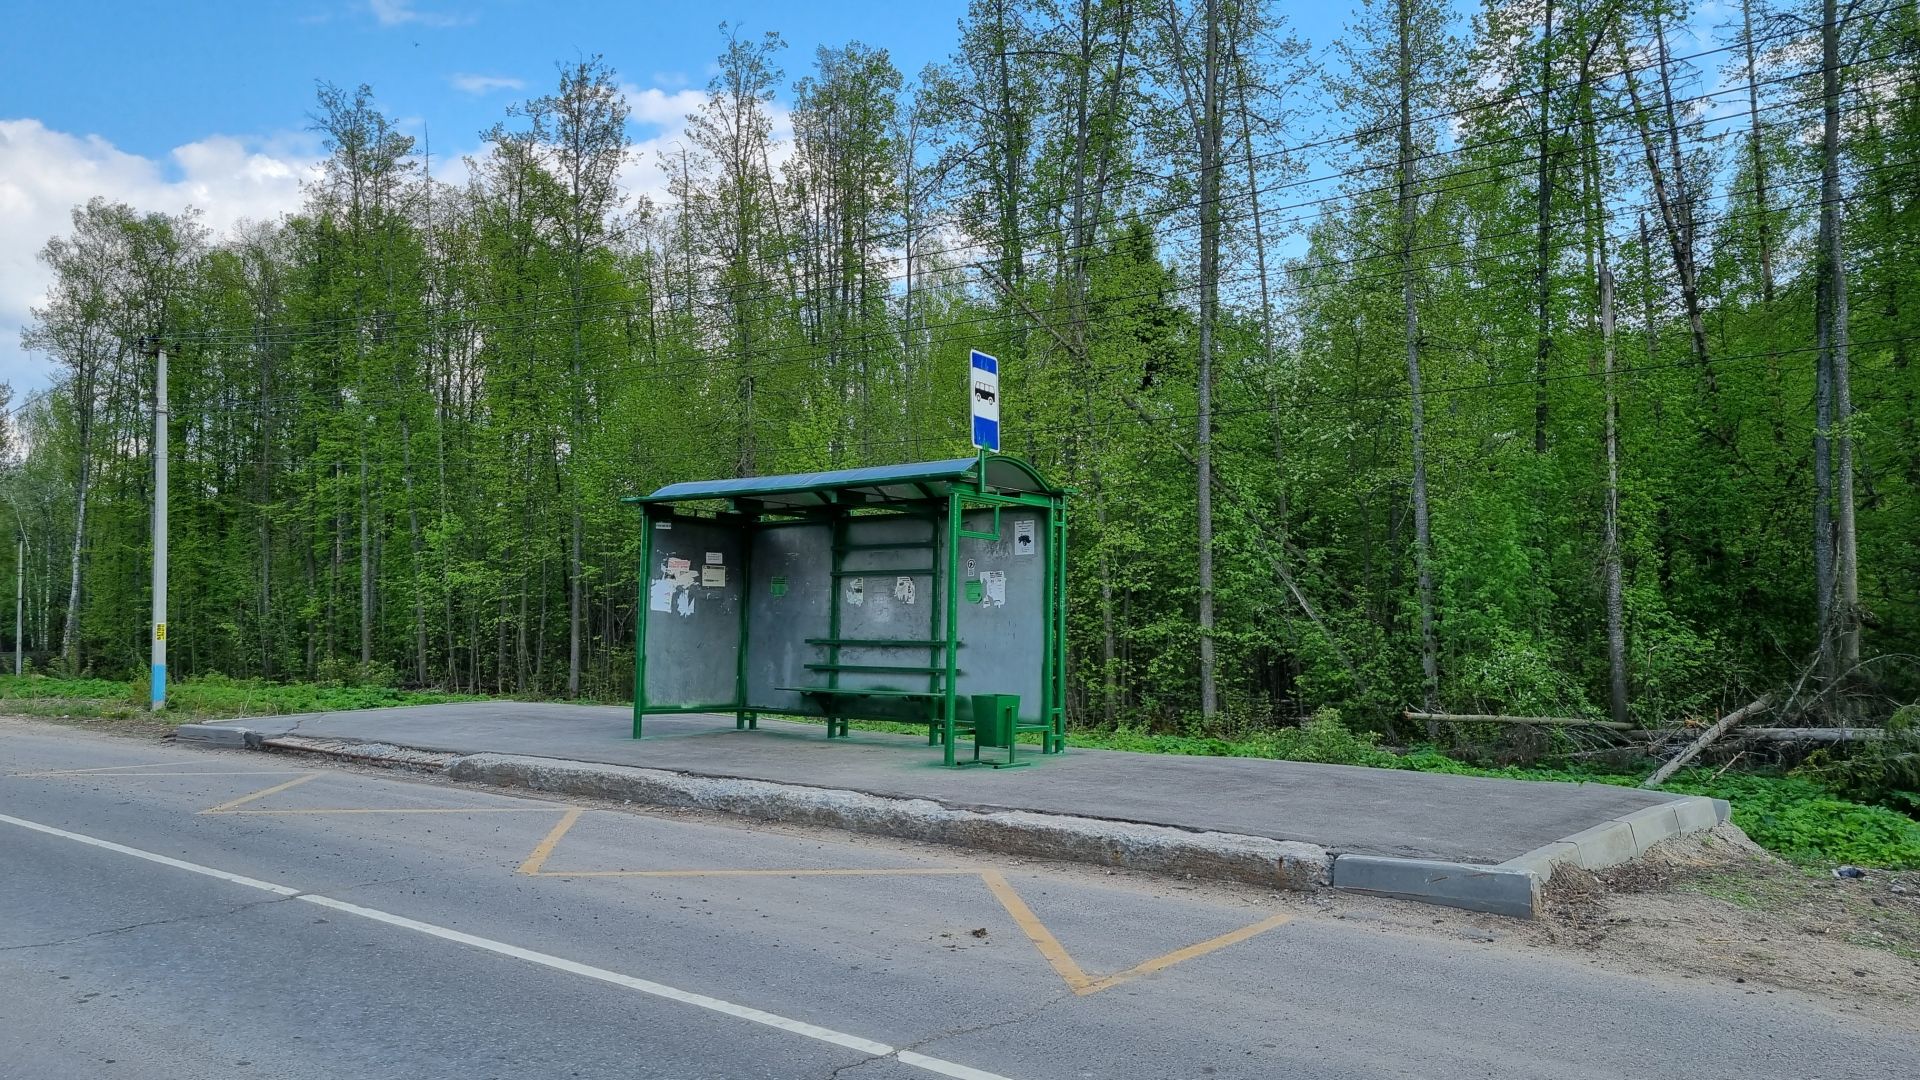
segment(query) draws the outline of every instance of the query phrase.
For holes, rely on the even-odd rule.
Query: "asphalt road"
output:
[[[396,776],[314,767],[276,755],[199,751],[0,720],[0,1076],[11,1078],[728,1078],[1299,1078],[1912,1077],[1920,1038],[1780,993],[1599,971],[1575,955],[1531,946],[1497,918],[1447,916],[1464,932],[1416,932],[1420,918],[1366,920],[1296,897],[1283,898],[839,836],[524,798]]]

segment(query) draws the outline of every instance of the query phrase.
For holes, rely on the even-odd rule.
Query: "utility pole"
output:
[[[144,340],[156,359],[156,373],[154,407],[154,444],[155,498],[153,516],[151,683],[150,709],[156,712],[164,710],[166,703],[166,662],[168,539],[168,428],[169,420],[167,366],[166,352],[156,337]]]

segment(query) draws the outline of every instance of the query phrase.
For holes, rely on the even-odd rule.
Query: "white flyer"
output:
[[[1000,570],[982,571],[981,577],[984,593],[982,603],[997,607],[1004,606],[1006,595],[1005,572]]]

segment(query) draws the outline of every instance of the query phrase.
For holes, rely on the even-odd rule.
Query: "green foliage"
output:
[[[1920,818],[1920,706],[1910,705],[1898,710],[1885,726],[1883,738],[1863,742],[1843,750],[1820,749],[1810,754],[1794,772],[1857,800],[1883,804]]]
[[[470,695],[398,690],[383,686],[270,682],[256,679],[234,679],[215,674],[173,682],[169,687],[169,709],[155,719],[176,723],[202,719],[273,715],[477,700]],[[28,715],[96,717],[122,720],[146,716],[147,683],[99,679],[71,679],[40,676],[0,676],[0,701],[6,702],[4,710]]]
[[[1399,756],[1379,746],[1377,734],[1353,732],[1333,709],[1322,709],[1298,728],[1285,728],[1256,732],[1235,739],[1158,734],[1125,728],[1109,732],[1069,732],[1069,745],[1175,755],[1245,757],[1391,768],[1399,767]]]

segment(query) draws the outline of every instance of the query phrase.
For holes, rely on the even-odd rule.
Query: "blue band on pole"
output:
[[[156,664],[152,666],[151,687],[151,702],[156,705],[164,704],[166,697],[166,664]]]

